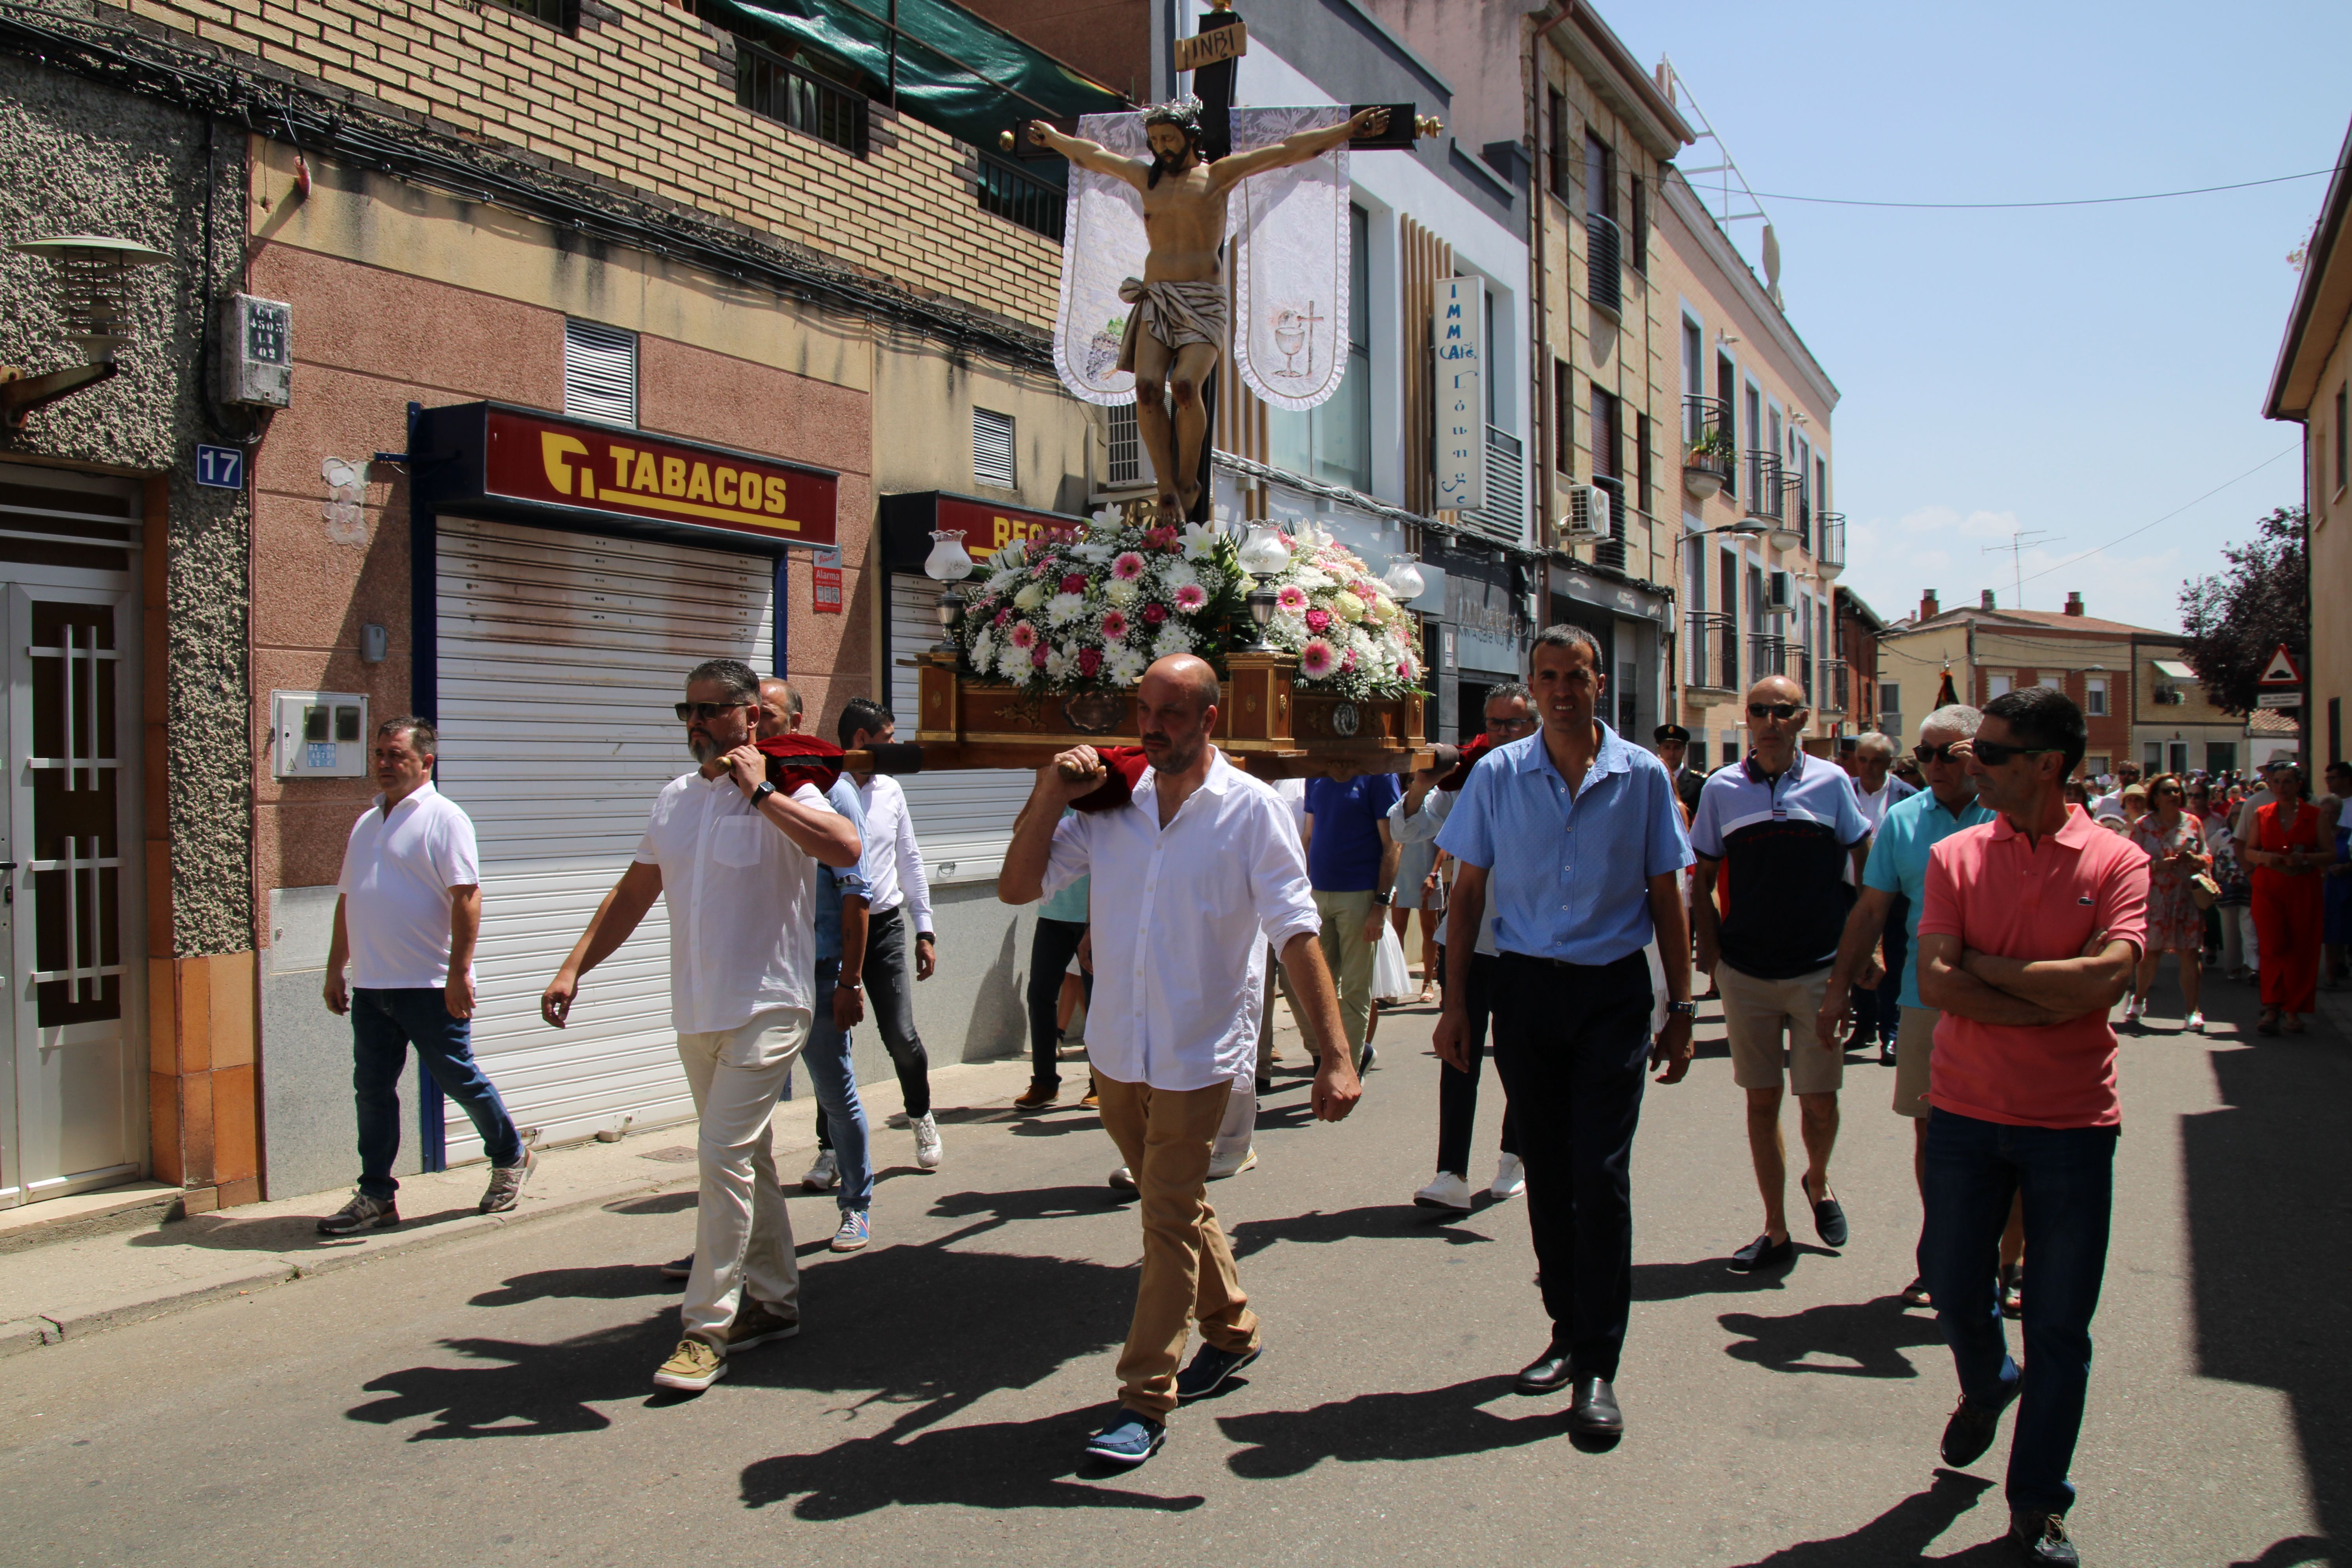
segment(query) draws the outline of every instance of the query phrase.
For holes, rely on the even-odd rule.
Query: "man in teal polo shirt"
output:
[[[1908,944],[1902,971],[1894,1110],[1915,1121],[1915,1177],[1923,1191],[1930,1057],[1939,1013],[1922,1005],[1917,986],[1917,933],[1929,856],[1936,844],[1957,831],[1992,820],[1994,814],[1976,802],[1976,784],[1965,763],[1981,714],[1974,707],[1952,704],[1931,712],[1922,723],[1916,756],[1928,787],[1887,807],[1866,863],[1860,895],[1848,919],[1816,1025],[1822,1044],[1832,1046],[1849,1011],[1852,984],[1874,960],[1887,918],[1898,897],[1906,900]],[[1925,1290],[1916,1279],[1904,1296],[1914,1305],[1926,1305]]]

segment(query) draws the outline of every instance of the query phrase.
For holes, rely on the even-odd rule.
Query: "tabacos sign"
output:
[[[617,516],[687,524],[815,545],[835,544],[837,479],[830,473],[734,452],[491,406],[485,411],[485,494],[520,501],[578,508]]]

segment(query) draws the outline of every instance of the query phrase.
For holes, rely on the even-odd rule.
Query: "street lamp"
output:
[[[8,247],[16,253],[47,259],[58,268],[58,306],[69,336],[82,347],[87,363],[31,377],[14,366],[0,366],[0,421],[11,434],[23,429],[32,410],[83,390],[116,374],[115,352],[132,337],[128,284],[130,269],[169,260],[169,256],[131,241],[102,236],[73,235],[15,243]]]
[[[1248,537],[1238,552],[1239,564],[1255,577],[1255,584],[1247,595],[1247,605],[1255,628],[1255,639],[1247,651],[1262,653],[1275,651],[1265,634],[1276,605],[1276,596],[1269,583],[1288,566],[1291,553],[1279,531],[1265,523],[1253,524]]]
[[[956,585],[969,576],[973,566],[960,531],[936,531],[929,533],[934,544],[923,565],[926,574],[944,586],[936,612],[942,632],[941,639],[931,651],[938,654],[955,655],[961,652],[956,632],[967,603]]]

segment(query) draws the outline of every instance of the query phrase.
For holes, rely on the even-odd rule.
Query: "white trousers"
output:
[[[758,1013],[737,1029],[680,1034],[677,1047],[698,1111],[699,1192],[695,1257],[682,1307],[682,1331],[715,1343],[721,1342],[745,1293],[787,1316],[797,1316],[798,1275],[791,1228],[770,1145],[772,1114],[794,1062],[809,1038],[813,1016],[806,1009],[777,1008]]]

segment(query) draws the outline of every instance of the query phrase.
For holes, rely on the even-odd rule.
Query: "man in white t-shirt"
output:
[[[479,928],[480,900],[476,837],[469,817],[430,782],[438,745],[435,727],[423,719],[403,715],[378,725],[372,749],[380,794],[352,830],[339,882],[324,989],[327,1008],[352,1019],[361,1176],[352,1200],[317,1226],[322,1235],[345,1235],[399,1225],[392,1168],[400,1140],[399,1079],[411,1044],[423,1068],[468,1115],[480,1135],[493,1171],[479,1212],[512,1210],[534,1163],[498,1093],[470,1053],[470,1020],[476,1006],[472,960]]]
[[[2124,761],[2115,769],[2113,791],[2095,797],[2090,805],[2090,815],[2095,819],[2108,816],[2122,816],[2122,797],[2124,791],[2140,781],[2141,771],[2137,764]]]
[[[785,793],[768,781],[767,758],[751,745],[760,714],[759,679],[741,660],[718,658],[695,668],[677,709],[698,767],[662,790],[635,857],[542,995],[542,1016],[563,1028],[583,977],[625,942],[658,896],[667,902],[673,1022],[698,1119],[699,1191],[695,1256],[681,1310],[682,1340],[653,1378],[662,1387],[697,1393],[722,1376],[729,1354],[799,1331],[798,1279],[791,1230],[768,1140],[773,1107],[813,1027],[816,866],[855,868],[860,858],[860,836],[812,784]]]

